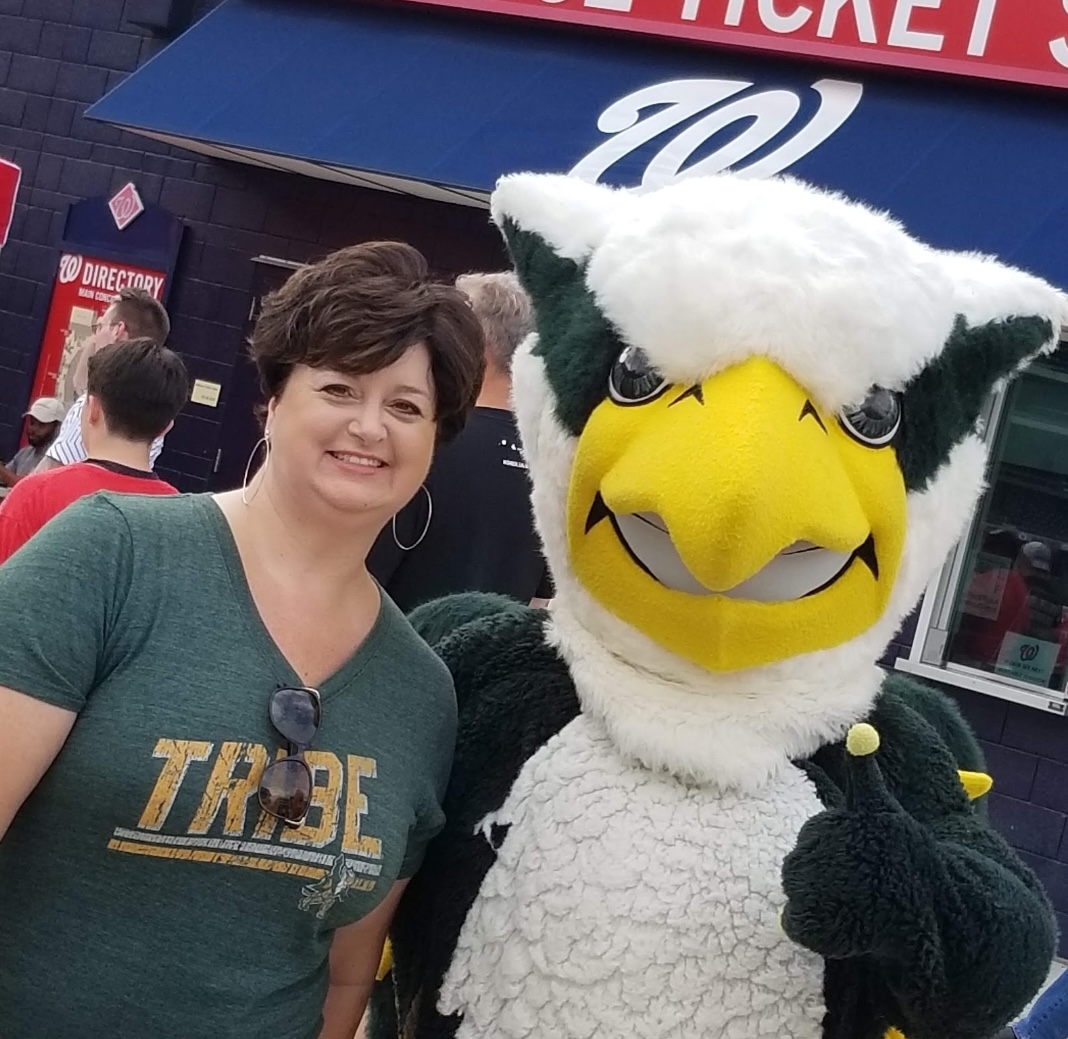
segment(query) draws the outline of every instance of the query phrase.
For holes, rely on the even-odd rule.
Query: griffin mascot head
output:
[[[1051,285],[980,255],[940,252],[916,241],[888,216],[790,179],[696,178],[644,194],[596,186],[565,176],[519,174],[500,181],[491,206],[536,311],[537,329],[515,358],[514,399],[532,479],[535,516],[557,585],[549,633],[572,670],[585,711],[601,716],[620,748],[650,766],[734,786],[757,785],[787,762],[839,737],[869,710],[881,680],[875,661],[965,528],[982,486],[986,456],[976,426],[992,388],[1058,341],[1066,301]]]

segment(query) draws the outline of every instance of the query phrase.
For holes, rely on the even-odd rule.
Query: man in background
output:
[[[0,499],[6,497],[15,484],[34,471],[44,458],[47,450],[57,436],[65,411],[62,402],[53,397],[42,397],[35,401],[25,414],[28,445],[18,451],[6,466],[0,463]]]
[[[482,325],[486,343],[486,372],[477,404],[461,434],[437,453],[425,485],[378,538],[368,558],[369,570],[395,602],[406,611],[439,596],[465,591],[495,592],[525,603],[551,597],[547,571],[533,524],[527,468],[519,449],[519,435],[511,408],[511,362],[517,346],[533,328],[530,302],[511,272],[461,275],[455,285],[467,296]]]
[[[137,339],[114,343],[98,351],[88,362],[86,398],[81,413],[81,438],[88,452],[87,460],[59,467],[20,482],[0,506],[0,565],[46,523],[78,498],[102,490],[134,494],[177,494],[176,489],[151,472],[150,455],[152,443],[167,432],[190,396],[190,380],[184,362],[173,352],[150,339]]]
[[[144,289],[126,288],[121,290],[94,326],[94,331],[79,357],[72,380],[73,386],[79,396],[66,416],[58,433],[35,471],[42,472],[55,467],[85,461],[87,455],[81,434],[81,416],[85,401],[85,387],[89,361],[103,348],[113,343],[132,339],[147,338],[161,345],[165,344],[170,332],[170,320],[162,304]],[[150,467],[154,466],[163,446],[163,437],[151,444]]]

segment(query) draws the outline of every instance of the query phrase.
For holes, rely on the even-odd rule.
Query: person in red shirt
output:
[[[185,364],[177,354],[148,338],[120,341],[102,349],[88,361],[87,400],[81,417],[82,437],[89,455],[86,461],[34,474],[19,481],[0,505],[0,565],[10,557],[54,516],[81,497],[100,491],[136,494],[177,494],[178,490],[155,475],[150,466],[150,449],[154,440],[169,431],[179,411],[190,398],[190,380]]]

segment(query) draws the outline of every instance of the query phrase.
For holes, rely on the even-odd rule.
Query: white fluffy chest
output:
[[[485,822],[511,825],[464,925],[439,999],[440,1012],[464,1014],[457,1038],[498,1037],[688,1039],[819,1039],[823,1014],[823,959],[793,944],[779,928],[781,864],[806,819],[823,809],[812,786],[795,768],[755,794],[743,795],[684,785],[672,778],[637,769],[619,758],[597,722],[581,715],[526,763],[501,810]]]

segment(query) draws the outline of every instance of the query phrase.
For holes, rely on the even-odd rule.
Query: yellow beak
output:
[[[906,492],[892,449],[873,449],[854,440],[784,370],[758,356],[691,387],[673,386],[650,403],[627,407],[606,400],[595,410],[580,438],[569,495],[569,548],[574,569],[589,591],[609,609],[671,650],[716,671],[752,666],[845,642],[875,622],[885,606],[904,541]]]
[[[796,541],[806,541],[835,551],[850,552],[866,540],[871,527],[849,476],[818,419],[801,415],[808,397],[778,366],[756,357],[702,384],[703,405],[695,395],[674,402],[678,394],[667,394],[662,403],[632,435],[601,481],[603,500],[615,514],[650,513],[660,515],[687,567],[709,591],[726,591],[741,583]]]

